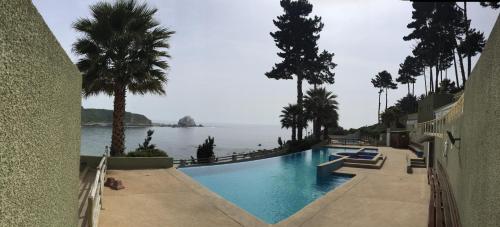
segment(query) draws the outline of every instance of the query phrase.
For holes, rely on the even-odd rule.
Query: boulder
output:
[[[189,116],[186,116],[184,117],[180,119],[179,118],[178,125],[180,127],[193,127],[197,126],[193,118]]]

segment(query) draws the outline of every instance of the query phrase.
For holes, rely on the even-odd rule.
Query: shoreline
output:
[[[153,123],[151,124],[125,124],[125,127],[161,127],[180,128],[193,128],[204,127],[203,125],[187,126],[182,126],[171,124]],[[81,127],[112,127],[112,123],[105,122],[107,123],[100,122],[102,123],[97,122],[95,123],[85,123],[81,124]]]

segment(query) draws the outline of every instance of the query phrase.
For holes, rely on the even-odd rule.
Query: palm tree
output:
[[[329,129],[338,127],[338,123],[339,117],[338,113],[335,109],[335,111],[328,115],[323,124],[324,129],[323,132],[323,139],[325,139],[328,137]]]
[[[328,91],[324,88],[314,88],[307,91],[304,100],[304,105],[307,118],[313,122],[313,134],[316,139],[320,139],[321,135],[321,126],[332,125],[326,121],[332,119],[332,115],[336,115],[337,108],[338,102],[335,100],[337,96]],[[325,126],[325,130],[327,129]]]
[[[287,129],[291,128],[292,129],[292,133],[291,137],[292,141],[296,141],[296,133],[297,129],[298,117],[299,113],[300,113],[298,105],[294,104],[288,104],[288,106],[283,107],[282,114],[280,115],[282,128],[286,128]]]
[[[78,19],[72,26],[83,35],[73,45],[73,49],[76,54],[82,56],[77,65],[83,76],[83,93],[84,97],[101,94],[114,95],[113,129],[111,147],[111,155],[122,155],[124,151],[124,116],[127,90],[133,94],[140,94],[151,93],[161,95],[165,94],[164,85],[167,81],[165,70],[170,68],[165,59],[170,57],[166,50],[169,48],[168,40],[174,32],[160,26],[153,16],[158,10],[149,7],[145,4],[140,4],[133,0],[118,0],[112,4],[107,2],[99,2],[90,7],[92,14],[91,18]]]

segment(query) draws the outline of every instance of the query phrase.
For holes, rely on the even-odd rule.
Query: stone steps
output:
[[[386,159],[386,156],[382,156],[375,164],[365,163],[354,163],[344,162],[343,166],[348,167],[361,168],[376,169],[380,169],[383,165]]]

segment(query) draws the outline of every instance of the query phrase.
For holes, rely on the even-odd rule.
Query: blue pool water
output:
[[[253,161],[213,166],[182,168],[180,170],[193,178],[206,187],[267,223],[273,224],[285,219],[334,188],[348,181],[352,177],[340,175],[333,175],[321,178],[316,176],[316,165],[327,161],[330,154],[341,152],[353,152],[360,149],[331,148],[320,148],[283,156]]]

